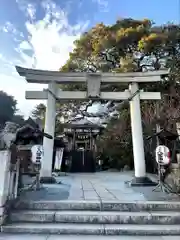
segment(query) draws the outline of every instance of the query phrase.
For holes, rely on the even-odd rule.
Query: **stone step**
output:
[[[34,222],[39,223],[78,223],[104,224],[162,224],[180,224],[180,212],[141,212],[130,212],[98,211],[46,211],[48,210],[42,211],[37,210],[35,211],[18,211],[10,213],[10,222],[24,222],[30,223]]]
[[[99,201],[94,201],[72,200],[74,201],[68,200],[64,200],[66,201],[21,201],[17,202],[14,206],[15,209],[19,210],[23,210],[27,209],[32,210],[82,210],[80,211],[88,210],[92,210],[97,211],[101,209],[101,206]]]
[[[60,224],[38,223],[32,224],[20,223],[18,224],[14,224],[3,226],[1,227],[2,233],[14,233],[43,234],[47,234],[78,235],[112,235],[116,236],[120,235],[135,236],[161,236],[172,235],[170,236],[176,235],[180,236],[180,225],[147,225],[119,224],[109,224],[105,225],[101,224]]]
[[[43,234],[39,235],[35,234],[2,234],[1,232],[0,239],[3,240],[25,240],[23,239],[30,240],[73,240],[84,240],[84,236],[82,235],[61,235],[61,239],[59,236],[60,235],[51,235]],[[112,236],[102,235],[104,236],[98,235],[86,235],[86,240],[95,240],[93,239],[100,240],[179,240],[179,236],[126,236],[123,235],[119,236]]]
[[[19,209],[40,210],[77,210],[82,211],[86,210],[103,211],[128,211],[132,212],[145,211],[180,211],[180,202],[162,201],[146,201],[138,202],[140,201],[135,202],[109,201],[83,201],[85,200],[78,201],[72,200],[74,201],[67,200],[65,201],[20,201],[15,205],[15,209]]]

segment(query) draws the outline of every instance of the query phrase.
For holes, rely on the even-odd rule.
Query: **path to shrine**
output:
[[[39,191],[33,192],[27,192],[24,194],[22,194],[22,199],[35,200],[70,200],[109,201],[113,200],[126,201],[161,201],[166,200],[173,201],[180,200],[176,195],[168,195],[164,193],[152,191],[154,187],[129,187],[128,184],[126,186],[125,182],[131,180],[133,176],[133,172],[98,172],[91,174],[67,174],[67,176],[63,176],[57,177],[57,181],[61,182],[61,184],[45,185],[43,189]],[[152,178],[155,176],[151,175],[149,176]]]

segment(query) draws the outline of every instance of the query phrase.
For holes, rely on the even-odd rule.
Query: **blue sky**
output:
[[[34,105],[38,103],[37,101],[25,100],[25,90],[37,90],[42,89],[47,86],[34,84],[27,84],[24,79],[20,78],[15,71],[14,66],[19,65],[27,67],[33,67],[42,69],[55,70],[64,64],[68,58],[70,52],[73,48],[73,41],[79,37],[81,33],[99,22],[110,24],[114,23],[117,18],[129,17],[138,19],[147,18],[151,19],[157,24],[161,24],[169,22],[180,23],[180,0],[124,0],[126,1],[118,0],[1,0],[0,3],[0,89],[14,96],[18,101],[18,106],[21,114],[29,115]]]

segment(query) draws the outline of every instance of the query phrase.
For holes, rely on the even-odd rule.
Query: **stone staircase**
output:
[[[148,235],[153,236],[176,235],[180,236],[180,202],[131,202],[83,201],[33,201],[29,202],[18,202],[10,215],[7,224],[1,227],[1,232],[5,233],[22,234],[40,234],[45,235],[49,234],[60,235],[58,234],[67,235],[93,235],[97,236],[104,235],[115,236],[120,235],[135,236],[146,236]]]

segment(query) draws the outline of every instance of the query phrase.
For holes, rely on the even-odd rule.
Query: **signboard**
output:
[[[39,164],[38,163],[40,164],[42,162],[43,156],[43,152],[44,154],[43,150],[43,146],[41,145],[34,145],[31,149],[32,157],[31,159],[33,163]]]
[[[163,145],[159,145],[156,149],[156,162],[160,165],[169,165],[171,160],[170,156],[170,152],[169,148]]]
[[[76,135],[76,138],[79,140],[86,140],[90,138],[90,136],[88,135]]]

